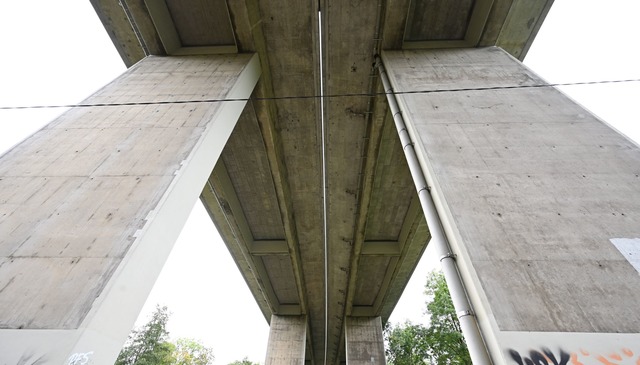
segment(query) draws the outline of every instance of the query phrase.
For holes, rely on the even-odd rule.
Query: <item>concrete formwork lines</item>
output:
[[[52,363],[62,363],[75,353],[89,354],[96,363],[113,362],[206,179],[244,106],[234,103],[209,105],[213,110],[201,115],[209,120],[202,127],[138,128],[111,128],[110,109],[94,110],[93,118],[104,118],[105,123],[94,122],[94,128],[65,128],[62,124],[74,125],[74,114],[80,124],[85,115],[71,112],[52,128],[44,128],[0,159],[0,183],[12,187],[12,192],[0,190],[0,210],[9,213],[1,217],[1,227],[10,234],[0,237],[0,251],[5,255],[0,266],[0,305],[8,310],[1,315],[0,348],[2,360],[13,363],[32,355]],[[207,88],[220,88],[215,94],[248,98],[259,76],[258,59],[249,55],[151,59],[138,64],[122,78],[139,71],[148,81],[158,77],[186,97],[192,97],[188,83],[199,83],[197,79],[186,80],[179,72],[173,81],[165,72],[145,72],[157,66],[164,69],[188,68],[189,63],[200,71],[208,62],[219,76],[219,84],[206,79]],[[124,81],[113,83],[102,89],[94,99],[107,98],[110,91],[117,95],[130,86]],[[176,119],[159,116],[156,124],[171,123]],[[140,118],[138,110],[131,110],[131,121]],[[38,194],[30,194],[27,189],[36,189]],[[175,112],[184,114],[184,108],[177,108]]]
[[[533,90],[489,91],[435,95],[406,95],[398,97],[423,169],[427,175],[445,229],[450,239],[494,362],[509,363],[534,352],[550,348],[558,359],[573,352],[580,358],[579,347],[615,352],[622,346],[636,352],[640,329],[640,318],[634,310],[640,298],[640,279],[637,272],[612,243],[611,239],[639,237],[637,222],[640,217],[640,192],[637,177],[640,161],[640,149],[552,87]],[[384,53],[385,62],[396,91],[405,91],[417,85],[448,84],[480,85],[488,81],[493,84],[539,81],[536,76],[499,48]],[[629,336],[614,336],[621,331]]]

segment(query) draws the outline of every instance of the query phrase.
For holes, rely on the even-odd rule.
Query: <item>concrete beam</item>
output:
[[[156,28],[165,50],[166,50],[167,54],[173,54],[174,52],[182,47],[181,41],[176,29],[171,15],[165,1],[161,0],[145,0],[146,6]]]
[[[216,166],[202,194],[202,201],[214,222],[225,221],[228,225],[221,227],[220,233],[247,283],[266,319],[277,313],[279,302],[263,263],[258,259],[254,259],[249,248],[253,243],[254,239],[238,198],[224,163],[220,161]]]
[[[214,222],[225,221],[227,225],[219,227],[221,235],[246,282],[263,314],[267,320],[273,315],[299,315],[305,313],[299,297],[291,298],[289,302],[280,300],[275,285],[282,284],[277,281],[277,277],[273,281],[264,259],[270,256],[285,256],[285,260],[291,258],[289,246],[285,240],[254,240],[247,218],[244,213],[240,201],[224,163],[220,161],[216,166],[202,194],[201,199]]]
[[[426,248],[431,238],[424,216],[419,208],[418,198],[416,194],[412,200],[400,235],[399,242],[401,249],[401,253],[391,275],[389,282],[376,300],[375,305],[376,310],[375,315],[380,316],[385,321],[388,319],[396,305],[402,294]]]
[[[167,54],[172,55],[192,55],[215,54],[230,54],[239,52],[236,44],[189,47],[183,46],[179,35],[168,7],[164,0],[144,0],[150,16],[155,26],[158,35]],[[228,11],[227,14],[218,14],[223,19],[229,20]]]
[[[301,306],[296,304],[279,304],[278,308],[276,313],[281,316],[293,316],[302,315],[305,313],[301,310]]]
[[[408,41],[404,40],[402,49],[425,49],[448,48],[452,48],[473,47],[477,46],[482,36],[489,14],[495,0],[478,0],[475,4],[471,13],[464,38],[459,40],[435,40],[413,41]],[[410,22],[413,17],[411,13],[408,16]],[[408,29],[412,24],[407,24]]]
[[[374,191],[374,185],[376,169],[382,136],[383,126],[388,110],[386,100],[381,96],[377,96],[373,103],[373,116],[367,130],[367,142],[365,147],[366,155],[365,164],[363,168],[362,187],[362,193],[360,194],[358,207],[354,242],[354,246],[352,252],[348,285],[348,291],[346,297],[346,315],[351,315],[351,309],[354,297],[358,270],[362,251],[365,245],[366,227],[369,216],[370,205]],[[383,91],[379,86],[377,92]],[[343,343],[343,337],[339,341]]]
[[[283,316],[275,315],[271,317],[270,327],[270,331],[265,362],[265,365],[305,365],[305,359],[307,323],[305,316]]]
[[[257,256],[274,255],[289,255],[289,247],[287,244],[286,240],[255,240],[250,245],[250,253]]]
[[[124,342],[207,178],[246,103],[236,102],[186,105],[152,104],[157,101],[200,99],[249,98],[260,74],[258,57],[250,55],[181,58],[147,57],[82,104],[130,102],[133,94],[151,105],[75,108],[67,112],[0,158],[0,281],[0,329],[0,352],[4,363],[79,363],[113,363]],[[191,76],[196,69],[208,77],[195,78]]]
[[[365,241],[363,245],[361,253],[362,255],[383,256],[400,256],[401,250],[398,241]]]
[[[157,30],[154,25],[144,0],[121,0],[119,4],[122,4],[123,9],[129,18],[131,24],[138,36],[142,47],[147,55],[167,55],[166,51],[163,46]]]
[[[346,365],[385,365],[386,361],[384,349],[384,344],[381,321],[380,317],[347,317],[345,329]]]
[[[118,2],[107,0],[90,0],[106,31],[127,67],[131,66],[146,56],[144,49],[126,13]]]
[[[500,47],[515,57],[520,60],[524,59],[553,3],[553,0],[514,0],[497,38],[495,45]]]
[[[300,303],[301,313],[307,313],[307,296],[305,291],[299,240],[290,187],[284,153],[282,137],[276,126],[277,118],[277,110],[275,102],[271,100],[264,100],[255,102],[256,112],[262,133],[271,169],[284,227],[286,241],[290,255]],[[275,96],[273,89],[273,82],[269,60],[269,54],[265,38],[259,6],[259,2],[255,0],[246,0],[244,9],[239,9],[236,3],[229,4],[230,12],[235,15],[236,23],[236,35],[240,50],[254,50],[260,55],[263,76],[256,88],[255,94],[259,98],[267,99]],[[239,29],[239,19],[243,20],[242,24],[250,28]]]

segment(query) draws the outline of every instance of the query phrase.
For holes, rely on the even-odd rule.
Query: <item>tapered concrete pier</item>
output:
[[[250,96],[260,73],[258,56],[247,54],[222,56],[150,57],[138,63],[117,79],[83,102],[88,106],[73,108],[0,158],[0,207],[2,214],[0,229],[0,309],[0,363],[107,364],[114,361],[211,171],[247,102],[166,104],[173,101],[236,98],[245,99]]]
[[[544,353],[560,362],[565,354],[585,364],[593,364],[598,357],[616,359],[618,355],[629,365],[640,360],[640,318],[634,304],[640,301],[640,271],[632,264],[640,246],[640,177],[640,148],[554,88],[499,48],[383,52],[383,59],[426,177],[471,299],[485,340],[496,363],[517,363]]]

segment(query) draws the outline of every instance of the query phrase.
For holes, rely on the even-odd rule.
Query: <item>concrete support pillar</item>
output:
[[[249,98],[261,72],[257,55],[217,55],[182,57],[147,57],[82,103],[111,105],[73,108],[0,158],[0,323],[0,363],[95,364],[113,363],[173,245],[246,103],[237,101],[225,102],[183,103],[190,100]]]
[[[265,361],[265,365],[305,365],[305,360],[306,336],[307,328],[306,316],[283,316],[273,315],[270,324],[270,332],[268,342],[267,353]]]
[[[385,365],[386,363],[384,348],[384,342],[380,317],[348,317],[346,322],[345,331],[346,365]]]
[[[384,52],[383,60],[428,186],[420,187],[430,191],[474,309],[473,313],[462,312],[459,316],[476,315],[494,364],[520,364],[533,362],[598,364],[613,359],[625,364],[640,364],[640,318],[636,309],[640,299],[640,276],[631,259],[637,251],[640,234],[640,148],[545,82],[501,49],[494,48],[403,51]]]

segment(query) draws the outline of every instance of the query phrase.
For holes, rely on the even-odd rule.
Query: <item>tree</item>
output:
[[[157,306],[155,311],[152,315],[151,320],[140,329],[134,329],[129,336],[114,365],[208,365],[212,364],[214,357],[211,348],[206,347],[197,340],[181,338],[174,343],[168,341],[169,334],[166,327],[169,317],[169,313],[166,306],[161,307]]]
[[[209,365],[213,363],[214,357],[212,349],[205,346],[197,340],[185,338],[181,338],[176,341],[173,355],[175,360],[172,364],[179,365]]]
[[[237,361],[237,360],[227,365],[258,365],[260,364],[249,361],[247,357],[246,356],[243,360],[239,361]]]
[[[134,329],[128,338],[116,361],[115,365],[168,365],[172,364],[172,354],[175,346],[167,341],[168,337],[166,326],[169,316],[168,310],[166,306],[162,307],[158,306],[152,316],[151,320],[140,329]]]
[[[430,321],[429,332],[432,339],[430,342],[430,351],[436,364],[440,365],[459,364],[471,364],[471,360],[468,351],[453,304],[443,273],[439,271],[433,271],[428,275],[425,290],[425,294],[432,299],[427,304],[427,311],[430,315]]]
[[[424,364],[429,357],[428,328],[419,324],[415,325],[410,322],[406,322],[402,325],[392,327],[388,322],[385,328],[385,336],[387,348],[385,352],[387,356],[387,362],[391,365],[409,365]]]
[[[395,326],[389,325],[385,326],[385,335],[387,346],[386,352],[389,365],[429,364],[436,365],[470,365],[471,361],[460,327],[444,277],[443,273],[434,271],[428,275],[424,293],[428,296],[427,303],[427,311],[430,316],[430,322],[428,326],[407,322],[402,325]]]

